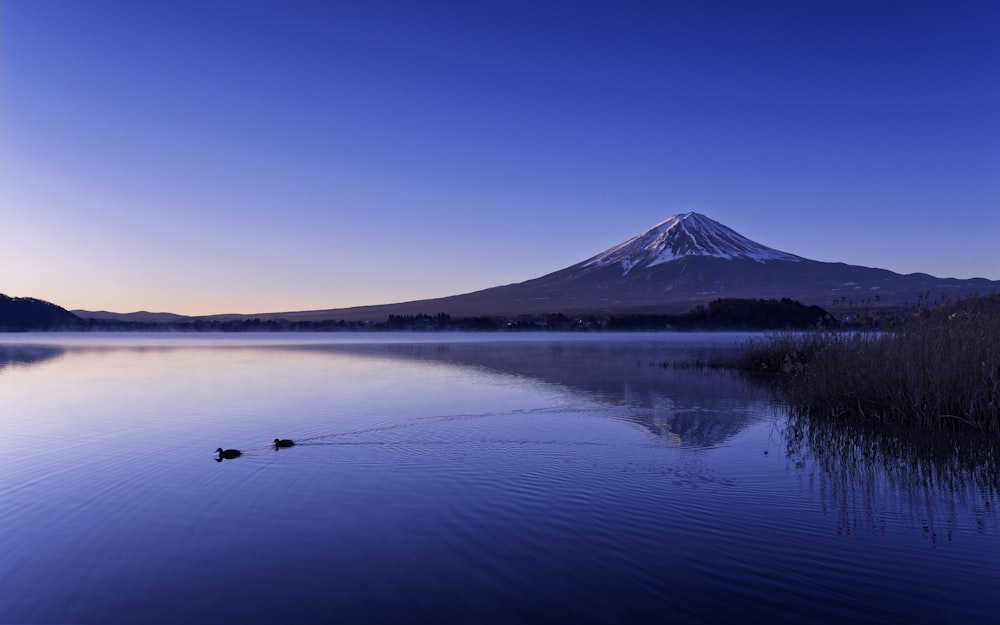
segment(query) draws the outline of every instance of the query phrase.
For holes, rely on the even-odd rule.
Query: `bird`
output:
[[[234,449],[230,449],[224,450],[221,447],[216,450],[219,455],[219,460],[226,459],[233,459],[241,456],[242,452],[239,450]]]
[[[282,448],[292,447],[295,443],[291,440],[287,439],[279,439],[275,438],[273,444],[275,449]]]

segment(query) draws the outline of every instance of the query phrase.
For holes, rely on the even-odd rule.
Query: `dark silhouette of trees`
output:
[[[824,322],[829,316],[825,310],[817,306],[807,306],[788,298],[763,300],[730,298],[713,300],[707,306],[699,306],[684,316],[681,324],[689,327],[720,328],[755,330],[813,327]]]
[[[72,313],[54,304],[34,298],[12,298],[0,293],[0,330],[15,331],[78,329],[85,325],[82,320]]]

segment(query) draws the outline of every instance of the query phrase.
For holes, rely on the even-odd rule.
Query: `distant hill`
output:
[[[75,329],[80,327],[84,324],[81,319],[67,310],[56,305],[39,299],[23,297],[15,299],[0,293],[0,331],[20,331],[66,329]]]
[[[149,323],[167,323],[189,321],[193,319],[193,317],[176,314],[172,313],[139,311],[128,313],[117,313],[105,311],[97,311],[73,310],[72,313],[82,319],[91,319],[101,321],[119,321]]]

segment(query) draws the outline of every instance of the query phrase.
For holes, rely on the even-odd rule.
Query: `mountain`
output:
[[[330,310],[254,315],[259,317],[295,320],[341,319],[382,321],[390,314],[432,314],[443,312],[456,316],[539,314],[544,313],[586,314],[681,313],[719,298],[789,298],[835,311],[857,306],[887,307],[913,305],[923,298],[935,300],[943,296],[951,300],[1000,290],[1000,280],[938,278],[922,273],[903,275],[882,269],[816,261],[764,246],[703,215],[692,212],[671,217],[623,243],[576,264],[532,280],[449,297],[382,305]],[[241,316],[231,315],[218,317],[233,319]]]
[[[65,329],[73,329],[82,326],[82,321],[79,317],[56,305],[39,299],[23,297],[15,298],[0,294],[0,331],[19,331]]]
[[[570,267],[527,281],[454,296],[391,304],[338,309],[246,315],[213,315],[205,319],[228,320],[254,318],[296,321],[341,319],[349,321],[384,321],[390,314],[403,315],[447,313],[453,317],[559,313],[570,314],[678,314],[720,298],[790,299],[836,311],[858,306],[896,307],[915,304],[921,299],[958,298],[1000,291],[1000,280],[939,278],[920,273],[903,275],[883,269],[811,260],[764,246],[703,215],[692,212],[671,217],[627,241]]]

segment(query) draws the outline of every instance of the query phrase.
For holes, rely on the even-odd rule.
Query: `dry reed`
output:
[[[792,409],[799,412],[843,419],[859,419],[868,423],[921,429],[976,430],[992,437],[1000,436],[1000,313],[962,311],[948,315],[923,314],[889,331],[783,333],[747,343],[742,353],[740,367],[752,371],[772,371],[778,374],[780,393]]]

